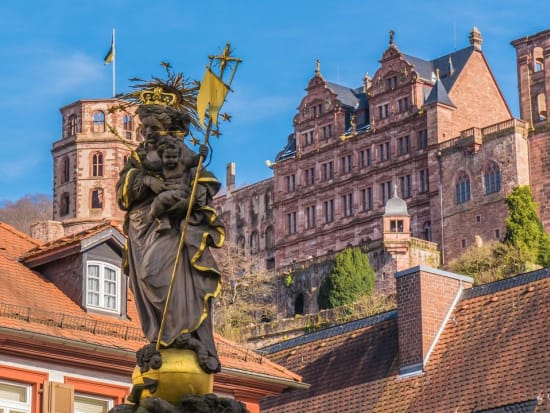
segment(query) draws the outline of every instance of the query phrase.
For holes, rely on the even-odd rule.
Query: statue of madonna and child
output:
[[[120,174],[116,187],[117,200],[120,208],[126,212],[123,229],[128,238],[123,268],[128,276],[143,332],[149,343],[136,352],[137,364],[132,377],[133,387],[129,399],[134,403],[143,402],[144,398],[157,398],[173,403],[178,402],[183,395],[205,395],[212,392],[213,374],[222,370],[214,340],[211,307],[211,300],[219,294],[221,289],[220,274],[210,248],[220,248],[224,240],[224,227],[212,205],[212,199],[221,186],[216,177],[201,165],[208,153],[208,146],[202,143],[197,154],[185,144],[184,139],[189,133],[195,112],[171,103],[179,97],[172,91],[157,87],[153,90],[142,90],[142,97],[137,105],[136,114],[141,122],[140,133],[144,139],[132,153]]]

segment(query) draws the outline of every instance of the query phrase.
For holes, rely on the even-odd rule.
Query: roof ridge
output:
[[[301,345],[335,336],[362,328],[366,327],[397,318],[397,310],[393,309],[385,312],[356,320],[330,327],[300,336],[262,348],[259,352],[262,354],[269,354],[281,351],[293,347],[297,345]]]
[[[461,300],[465,300],[491,294],[521,286],[548,278],[550,278],[550,267],[548,267],[526,273],[519,274],[515,276],[485,284],[472,287],[463,291]]]

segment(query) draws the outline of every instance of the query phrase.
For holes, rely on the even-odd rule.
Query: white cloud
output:
[[[43,81],[39,84],[34,92],[43,95],[61,95],[83,86],[94,82],[103,76],[103,65],[97,62],[97,59],[93,59],[89,56],[79,52],[66,56],[55,56],[45,61],[42,71]]]

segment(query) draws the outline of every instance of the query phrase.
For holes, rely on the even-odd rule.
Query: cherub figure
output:
[[[171,229],[170,217],[175,215],[179,218],[187,211],[191,189],[191,168],[198,166],[199,155],[188,149],[181,141],[174,137],[170,136],[165,136],[160,140],[157,151],[161,161],[162,174],[163,178],[162,184],[163,190],[156,195],[151,205],[149,212],[149,220],[157,220],[159,224],[156,230],[157,233],[162,233]],[[201,153],[206,152],[205,148],[201,148]]]

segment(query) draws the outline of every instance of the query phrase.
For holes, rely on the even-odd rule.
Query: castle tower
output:
[[[62,138],[53,144],[52,152],[54,165],[53,204],[53,220],[61,222],[67,235],[81,230],[105,220],[122,222],[124,214],[117,206],[115,188],[120,173],[132,149],[136,147],[139,139],[133,114],[118,112],[111,113],[110,109],[122,102],[116,99],[87,99],[75,102],[60,109],[62,116]],[[110,126],[114,127],[120,136],[118,139],[110,130]]]
[[[539,207],[539,213],[546,231],[550,231],[550,206],[547,202],[550,198],[550,170],[548,166],[548,159],[546,154],[550,153],[550,131],[548,127],[548,110],[550,106],[550,29],[515,40],[511,44],[516,48],[520,114],[521,118],[530,125],[529,142],[529,169],[533,196]]]
[[[514,40],[511,44],[516,48],[518,80],[518,85],[520,100],[520,114],[522,119],[528,122],[534,127],[547,122],[547,108],[550,107],[550,30],[546,30],[533,35]]]

